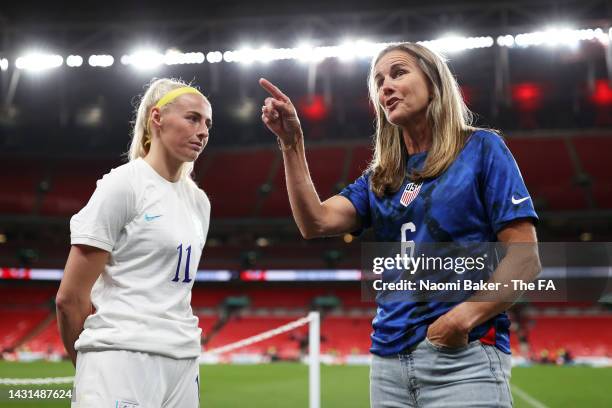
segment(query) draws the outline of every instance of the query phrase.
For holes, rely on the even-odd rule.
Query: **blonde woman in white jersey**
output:
[[[128,163],[112,170],[102,178],[87,205],[71,219],[71,249],[56,300],[59,329],[68,354],[76,368],[72,407],[173,407],[190,408],[199,406],[199,364],[201,330],[190,306],[191,291],[209,227],[210,205],[208,198],[190,178],[194,163],[207,143],[212,122],[212,110],[209,101],[197,90],[180,81],[168,79],[159,79],[152,82],[142,98],[137,113]]]

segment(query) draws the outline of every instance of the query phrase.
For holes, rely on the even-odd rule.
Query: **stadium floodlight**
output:
[[[0,59],[0,70],[5,71],[8,69],[9,63],[8,59],[4,58]]]
[[[258,49],[254,52],[254,56],[257,61],[264,63],[264,64],[278,59],[277,56],[278,52],[274,49],[267,45],[263,45]]]
[[[601,43],[605,45],[612,44],[612,27],[609,27],[607,35],[601,28],[596,28],[598,29],[594,30],[595,34],[595,36]]]
[[[360,58],[371,58],[377,55],[384,47],[388,45],[387,43],[374,43],[370,41],[364,40],[359,40],[355,42],[354,47],[355,55]]]
[[[235,51],[234,57],[236,62],[238,62],[244,65],[251,65],[257,58],[256,51],[249,46],[243,46],[237,51]]]
[[[21,70],[36,71],[40,71],[58,67],[62,65],[64,61],[63,57],[59,55],[53,54],[31,53],[17,58],[15,62],[16,67]]]
[[[348,40],[341,43],[336,49],[336,56],[340,61],[345,62],[349,62],[353,61],[356,57],[356,46],[355,41]]]
[[[104,68],[112,66],[114,62],[114,58],[110,55],[91,55],[88,59],[88,64],[93,67],[100,67]]]
[[[304,42],[295,47],[290,54],[292,54],[292,59],[296,59],[303,62],[311,62],[316,61],[316,59],[321,57],[316,57],[314,51],[315,49],[308,43]]]
[[[502,36],[498,36],[496,41],[498,46],[503,47],[507,47],[512,48],[515,44],[515,38],[511,35],[506,35]]]
[[[458,52],[471,49],[486,48],[493,46],[494,42],[493,38],[489,36],[483,37],[466,37],[454,35],[449,35],[438,39],[429,41],[420,41],[418,43],[440,52],[450,52],[448,53]]]
[[[210,51],[212,52],[208,52],[206,56],[206,60],[210,63],[218,63],[222,61],[223,59],[223,54],[219,51]]]
[[[165,65],[190,64],[202,64],[205,60],[205,55],[200,52],[194,52],[184,53],[177,50],[172,49],[165,52],[164,61]]]
[[[151,49],[141,49],[143,50],[138,50],[131,54],[125,55],[121,58],[121,62],[126,65],[130,65],[137,69],[143,70],[147,70],[156,68],[164,63],[165,56],[159,52],[155,50]]]
[[[235,62],[236,60],[234,54],[235,56],[235,52],[233,51],[225,51],[223,54],[223,60],[226,62]]]
[[[544,45],[551,47],[561,46],[576,47],[581,37],[588,37],[588,33],[581,33],[581,30],[575,30],[567,28],[552,28],[545,31],[538,31],[530,33],[520,34],[515,37],[516,44],[521,47],[538,46]]]
[[[81,56],[77,55],[69,55],[66,59],[66,65],[70,67],[80,67],[83,63],[83,59]]]

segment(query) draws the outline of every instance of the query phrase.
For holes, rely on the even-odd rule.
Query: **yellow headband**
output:
[[[198,94],[204,97],[201,92],[196,89],[192,87],[182,87],[173,90],[165,94],[157,103],[154,107],[160,108],[169,103],[179,96],[186,94]]]

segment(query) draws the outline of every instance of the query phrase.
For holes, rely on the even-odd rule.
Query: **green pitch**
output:
[[[222,365],[201,367],[201,407],[236,407],[247,406],[251,408],[266,407],[307,407],[308,393],[308,368],[302,364],[281,363],[265,365],[243,366]],[[528,368],[514,368],[512,381],[515,407],[588,407],[612,407],[612,395],[609,391],[612,383],[612,368],[566,367],[537,366]],[[321,366],[322,407],[368,407],[368,368],[361,366]],[[18,363],[0,362],[0,378],[23,378],[71,376],[75,373],[70,363]],[[47,400],[43,401],[12,401],[8,399],[8,388],[24,388],[16,386],[0,386],[0,408],[24,408],[28,407],[45,408],[69,406],[68,401]]]

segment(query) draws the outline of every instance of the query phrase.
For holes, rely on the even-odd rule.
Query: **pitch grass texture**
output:
[[[308,370],[306,365],[290,363],[245,366],[229,365],[201,366],[201,407],[206,408],[244,407],[255,408],[285,407],[296,408],[308,407]],[[522,408],[546,406],[550,408],[565,407],[612,407],[612,395],[610,391],[612,382],[612,368],[536,366],[527,368],[513,368],[512,384],[528,395],[531,402],[514,393],[515,407]],[[368,366],[321,366],[322,408],[369,407],[368,378]],[[50,363],[45,362],[23,363],[0,362],[0,378],[26,378],[74,376],[74,370],[68,362]],[[70,407],[68,400],[52,400],[18,401],[8,399],[8,386],[0,386],[0,408],[35,408]],[[55,388],[69,388],[69,385],[56,385]],[[25,387],[11,386],[12,389]]]

